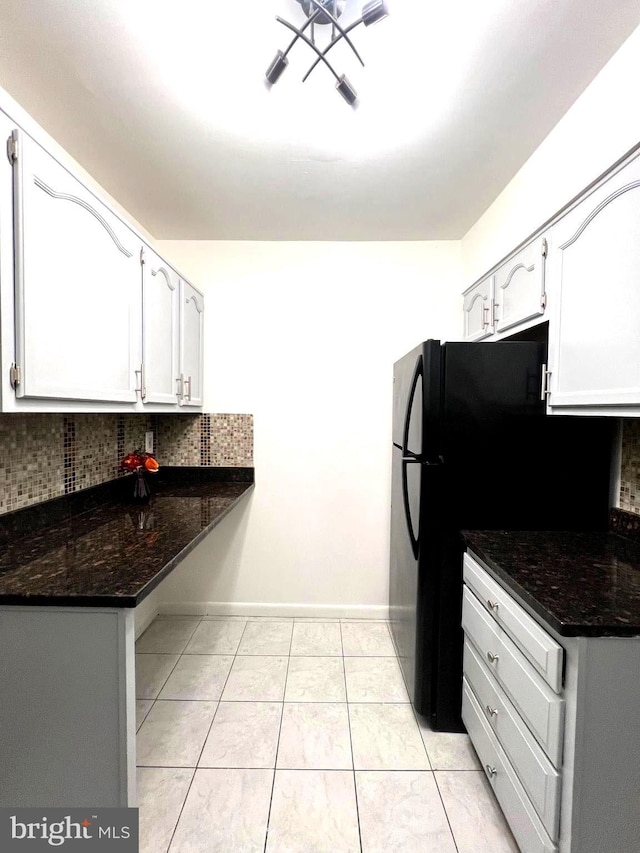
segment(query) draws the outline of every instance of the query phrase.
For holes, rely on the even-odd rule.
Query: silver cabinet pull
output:
[[[177,390],[176,394],[179,400],[182,400],[184,397],[184,386],[185,382],[183,373],[180,376],[176,378]]]
[[[488,317],[490,309],[486,306],[482,306],[482,328],[484,329],[488,327],[490,322]]]
[[[498,710],[493,708],[492,709],[490,705],[486,705],[486,710],[488,714],[491,718],[491,716],[497,717],[498,713]]]
[[[487,657],[490,663],[494,663],[498,662],[499,659],[499,655],[495,654],[492,653],[488,651],[487,653]]]
[[[547,364],[542,364],[542,371],[541,390],[540,399],[545,402],[548,396],[549,397],[551,393],[549,385],[549,377],[551,376],[552,372],[547,369]]]
[[[492,601],[491,599],[487,599],[487,605],[490,610],[498,610],[499,606],[499,603],[497,602]]]
[[[188,393],[185,395],[190,402],[192,398],[192,377],[188,376],[184,383],[188,386]]]
[[[497,769],[494,767],[486,763],[485,768],[488,776],[491,778],[497,775]]]

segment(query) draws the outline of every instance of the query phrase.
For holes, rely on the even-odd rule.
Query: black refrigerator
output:
[[[435,730],[464,731],[460,717],[463,643],[461,620],[463,529],[595,530],[607,528],[613,419],[545,415],[545,404],[541,398],[542,367],[547,348],[540,342],[444,343],[430,339],[394,364],[392,497],[391,520],[390,619],[393,638],[409,694],[416,710],[427,717]]]

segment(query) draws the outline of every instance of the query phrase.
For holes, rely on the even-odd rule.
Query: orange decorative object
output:
[[[124,470],[129,472],[156,473],[159,469],[159,464],[153,455],[139,450],[127,454],[120,462],[120,467]]]

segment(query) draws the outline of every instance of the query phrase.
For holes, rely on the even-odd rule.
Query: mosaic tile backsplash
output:
[[[625,419],[623,422],[620,487],[620,508],[626,511],[640,515],[640,419]]]
[[[253,416],[244,414],[137,415],[99,414],[0,414],[0,515],[121,477],[119,461],[130,451],[144,447],[146,431],[154,432],[154,452],[161,465],[219,467],[253,467]]]

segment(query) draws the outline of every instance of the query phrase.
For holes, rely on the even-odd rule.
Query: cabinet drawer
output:
[[[466,640],[464,652],[464,674],[478,701],[487,722],[498,738],[549,835],[554,840],[558,839],[561,778],[534,739],[518,713],[486,668],[471,644]]]
[[[528,798],[506,756],[486,722],[479,705],[465,679],[463,685],[462,717],[474,746],[483,765],[488,778],[522,853],[555,853],[557,847],[550,839]]]
[[[506,591],[477,564],[469,554],[464,553],[464,580],[485,608],[505,631],[548,684],[556,693],[560,693],[562,685],[564,650],[520,605],[516,603]]]
[[[535,672],[526,658],[487,612],[472,592],[465,585],[463,596],[463,611],[462,624],[465,632],[478,651],[481,659],[488,661],[488,667],[510,698],[534,735],[555,766],[561,766],[564,712],[564,703]]]

